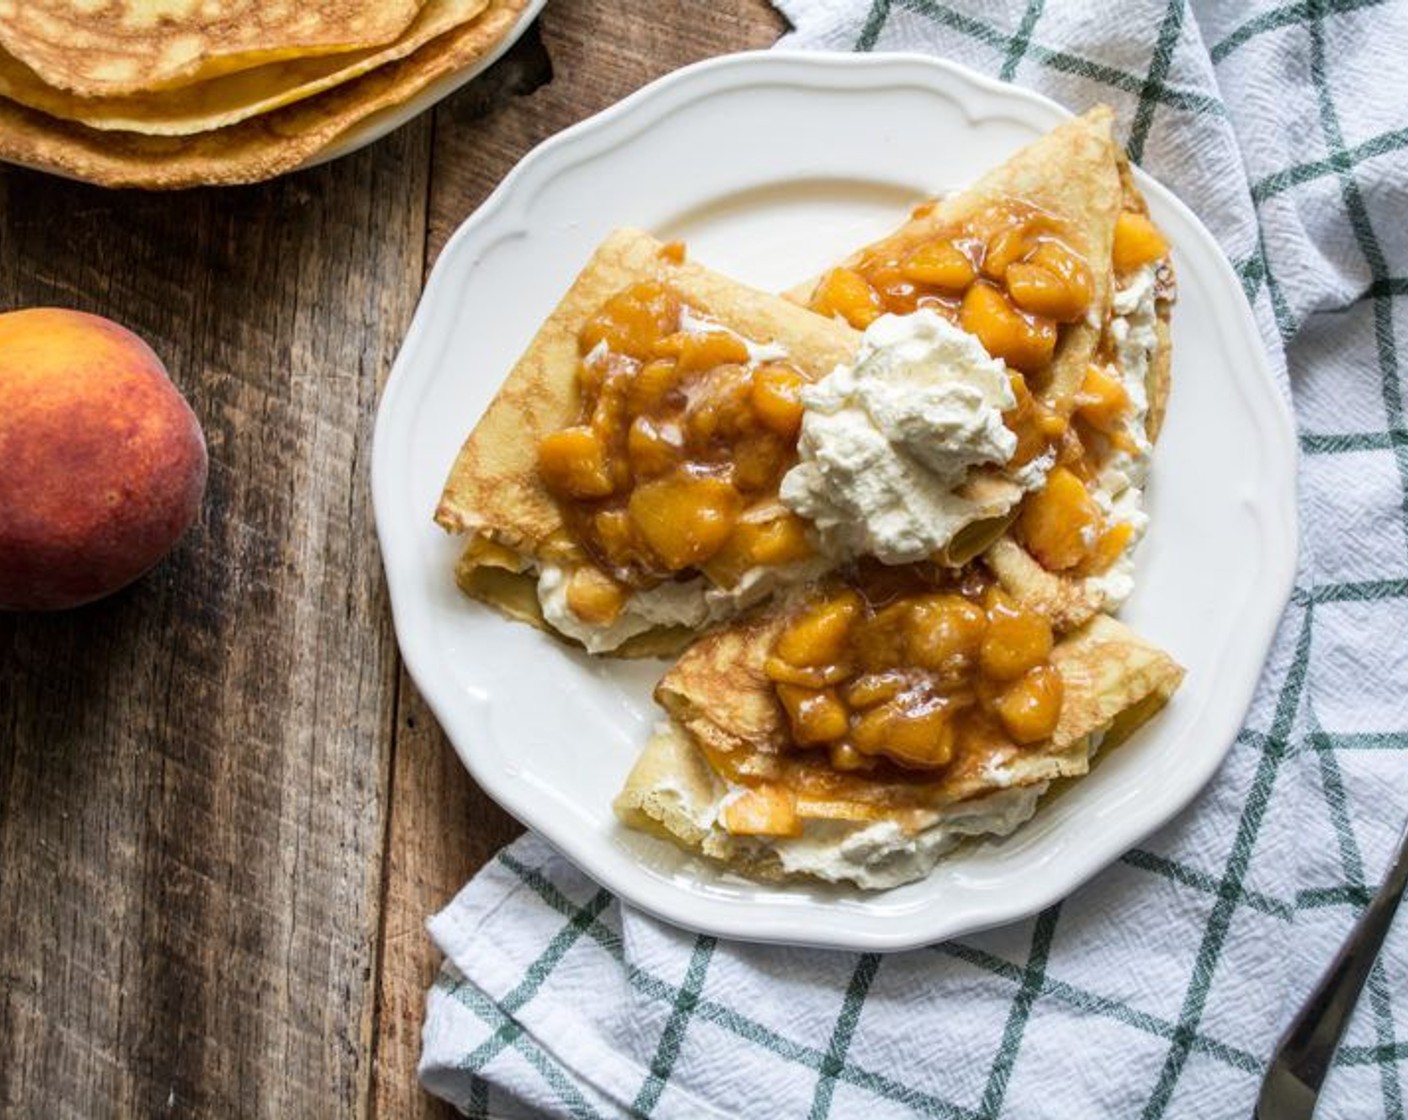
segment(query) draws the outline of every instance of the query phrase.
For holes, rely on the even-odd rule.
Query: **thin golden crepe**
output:
[[[108,97],[87,97],[54,87],[14,56],[0,51],[0,96],[51,116],[103,130],[124,130],[150,135],[190,135],[231,125],[338,86],[385,64],[403,58],[430,41],[474,19],[487,7],[488,0],[426,0],[425,5],[397,39],[368,49],[286,59],[244,69],[180,87]]]
[[[416,15],[423,0],[231,0],[101,0],[0,0],[0,46],[33,70],[47,84],[89,97],[121,95],[177,86],[275,60],[361,49],[390,42],[399,36]]]
[[[853,356],[860,336],[848,327],[822,318],[776,296],[760,293],[690,262],[676,263],[661,255],[662,244],[638,230],[616,230],[603,242],[523,354],[463,446],[449,475],[434,518],[449,532],[471,534],[455,574],[462,590],[513,617],[546,628],[537,600],[535,566],[541,562],[566,566],[583,559],[579,548],[569,537],[558,504],[544,486],[537,472],[537,447],[544,435],[573,423],[578,413],[578,331],[609,297],[636,282],[656,278],[680,294],[690,306],[757,343],[781,343],[799,372],[817,379]],[[652,631],[632,639],[614,653],[637,657],[682,648],[689,632]]]
[[[487,8],[476,18],[431,41],[409,55],[317,95],[230,126],[190,137],[148,136],[130,132],[105,132],[55,118],[0,99],[0,158],[108,186],[162,189],[255,182],[293,170],[332,146],[373,114],[400,105],[429,85],[492,52],[516,24],[528,0],[490,0]]]
[[[1085,320],[1063,326],[1053,359],[1050,381],[1039,397],[1050,403],[1071,398],[1080,388],[1088,365],[1101,349],[1110,316],[1114,287],[1112,258],[1115,223],[1121,210],[1149,213],[1127,161],[1112,137],[1112,111],[1103,104],[1038,138],[968,188],[944,198],[886,237],[857,250],[838,264],[852,267],[866,257],[890,249],[905,251],[1005,200],[1021,200],[1062,220],[1062,237],[1091,264],[1097,326]],[[1007,532],[1016,514],[1015,508],[1008,516],[968,527],[960,561],[982,550],[1005,587],[1021,601],[1042,610],[1060,629],[1076,628],[1104,606],[1103,596],[1089,588],[1083,578],[1047,571]],[[1151,441],[1157,437],[1166,410],[1171,381],[1171,338],[1167,322],[1172,301],[1161,299],[1157,305],[1159,347],[1151,358],[1147,386],[1149,405],[1146,428]],[[807,303],[818,281],[814,278],[788,291],[788,298]]]
[[[865,774],[832,770],[825,752],[786,748],[787,723],[763,666],[785,617],[781,612],[744,621],[706,636],[690,647],[657,686],[655,697],[671,717],[650,739],[613,805],[621,822],[727,864],[732,870],[765,880],[788,877],[776,844],[764,838],[730,835],[717,813],[730,788],[713,760],[757,781],[778,784],[796,794],[796,810],[805,830],[829,821],[863,827],[885,820],[910,835],[989,797],[1087,773],[1095,750],[1107,750],[1123,741],[1166,703],[1181,682],[1183,670],[1166,654],[1108,615],[1099,615],[1058,643],[1050,658],[1063,676],[1065,695],[1059,723],[1051,740],[1025,747],[1009,746],[971,750],[928,779],[920,773],[877,780]]]

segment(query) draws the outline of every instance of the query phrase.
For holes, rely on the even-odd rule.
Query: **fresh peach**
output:
[[[207,479],[207,452],[200,424],[153,351],[135,334],[101,317],[64,309],[38,308],[0,314],[0,568],[0,610],[66,609],[100,598],[132,582],[157,563],[195,522]]]

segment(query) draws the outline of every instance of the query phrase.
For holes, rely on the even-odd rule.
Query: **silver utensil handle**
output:
[[[1279,1042],[1270,1065],[1287,1070],[1313,1094],[1319,1090],[1360,993],[1393,919],[1408,880],[1408,828],[1400,838],[1395,860],[1383,882],[1331,964]]]

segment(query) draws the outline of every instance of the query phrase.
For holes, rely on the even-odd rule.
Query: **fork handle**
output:
[[[1331,964],[1279,1042],[1271,1064],[1280,1063],[1289,1068],[1304,1085],[1317,1091],[1323,1082],[1349,1018],[1393,920],[1408,880],[1408,828],[1400,838],[1395,860],[1383,882]]]

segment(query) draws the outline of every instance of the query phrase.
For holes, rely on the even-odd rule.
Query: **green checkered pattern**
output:
[[[1042,91],[1074,109],[1105,100],[1116,108],[1126,150],[1202,215],[1234,263],[1300,427],[1303,550],[1297,587],[1247,720],[1219,774],[1189,812],[1073,896],[1027,922],[918,951],[885,957],[721,943],[665,927],[624,908],[534,836],[506,849],[431,926],[449,961],[430,995],[422,1073],[425,1084],[472,1116],[869,1117],[1247,1117],[1275,1037],[1372,894],[1408,809],[1408,437],[1400,354],[1408,335],[1408,6],[1367,0],[1309,0],[1252,6],[1155,0],[1101,6],[1040,0],[939,3],[932,0],[788,0],[779,5],[797,29],[786,44],[862,50],[923,49]],[[1317,1117],[1401,1117],[1408,1046],[1408,922],[1391,936],[1337,1057]]]

